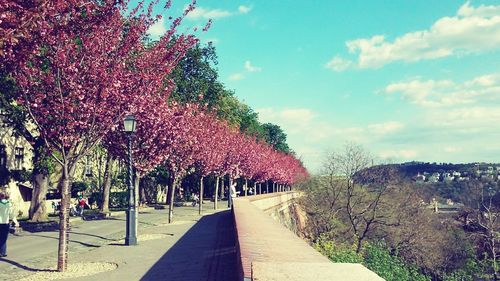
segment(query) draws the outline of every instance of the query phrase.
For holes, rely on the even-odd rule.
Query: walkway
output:
[[[149,210],[140,214],[139,245],[128,247],[123,245],[125,222],[123,216],[101,221],[82,221],[72,227],[70,250],[70,262],[113,262],[118,264],[118,269],[91,276],[71,279],[72,280],[188,280],[236,280],[236,261],[234,232],[230,211],[215,212],[208,210],[206,215],[198,217],[197,208],[189,207],[180,207],[175,209],[174,224],[167,224],[167,210]],[[0,260],[0,280],[14,280],[32,273],[37,270],[44,270],[55,267],[57,248],[57,232],[32,233],[25,232],[17,237],[10,236],[8,243],[8,257]]]

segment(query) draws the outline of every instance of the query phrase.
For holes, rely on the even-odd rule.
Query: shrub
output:
[[[320,237],[318,241],[314,244],[314,248],[334,262],[341,263],[363,263],[363,256],[355,252],[355,247],[351,246],[343,245],[339,245],[335,244],[335,242],[324,237]]]
[[[89,185],[85,182],[81,181],[76,181],[72,183],[71,189],[71,193],[72,197],[75,197],[79,194],[77,193],[83,192],[88,189]]]
[[[388,281],[427,281],[432,279],[419,272],[417,267],[406,264],[402,259],[396,256],[392,256],[388,250],[382,245],[374,243],[376,244],[367,244],[364,250],[365,252],[365,257],[364,262],[365,266],[376,273],[381,277]]]
[[[109,204],[110,204],[109,207],[114,208],[123,208],[128,207],[128,192],[124,191],[120,192],[112,192],[110,193]]]

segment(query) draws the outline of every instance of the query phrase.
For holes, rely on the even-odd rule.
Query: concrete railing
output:
[[[289,280],[316,281],[327,280],[350,281],[379,281],[383,279],[360,264],[334,263],[318,252],[303,240],[272,218],[269,214],[273,212],[273,209],[287,207],[299,194],[294,192],[283,192],[253,196],[236,198],[233,203],[233,213],[236,235],[240,280]]]

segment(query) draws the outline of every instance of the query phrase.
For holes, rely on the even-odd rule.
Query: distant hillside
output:
[[[486,163],[453,164],[448,163],[407,162],[409,163],[379,165],[373,166],[362,170],[354,175],[354,182],[361,184],[385,184],[391,182],[406,182],[420,188],[427,201],[436,196],[442,199],[451,199],[458,202],[463,201],[464,191],[465,185],[472,180],[477,180],[495,189],[499,186],[500,174],[500,164]]]
[[[492,163],[473,163],[463,164],[441,163],[415,162],[409,162],[400,164],[392,164],[376,165],[365,169],[359,172],[355,176],[355,181],[362,184],[377,183],[382,183],[392,181],[419,181],[426,182],[434,175],[439,174],[439,178],[432,181],[434,182],[448,180],[475,179],[484,178],[489,175],[492,180],[500,174],[500,164]]]

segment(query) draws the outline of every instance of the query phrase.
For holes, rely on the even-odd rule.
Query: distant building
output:
[[[428,182],[432,183],[436,183],[439,182],[440,176],[440,174],[436,172],[437,173],[433,173],[429,178],[428,176]]]
[[[415,180],[417,183],[421,183],[425,182],[426,178],[426,176],[422,174],[418,173],[416,177],[415,175]]]
[[[28,178],[33,169],[33,149],[30,143],[20,136],[16,135],[12,129],[2,122],[0,111],[0,190],[6,192],[10,195],[10,199],[23,216],[27,216],[32,196],[33,188],[29,178]],[[105,161],[95,161],[91,155],[82,158],[84,159],[77,165],[73,181],[85,181],[90,182],[96,177],[103,174]],[[61,174],[59,165],[56,165],[56,170],[51,176],[49,186],[48,194],[58,193],[57,186]],[[46,202],[47,209],[51,210],[51,202]],[[100,186],[98,179],[93,180]]]
[[[454,202],[450,199],[446,199],[445,203],[444,204],[439,202],[434,198],[433,198],[428,206],[428,208],[432,208],[433,209],[435,213],[457,213],[465,206],[461,203],[456,203]]]
[[[444,173],[443,176],[443,180],[446,182],[450,182],[454,180],[454,176],[450,173]]]

